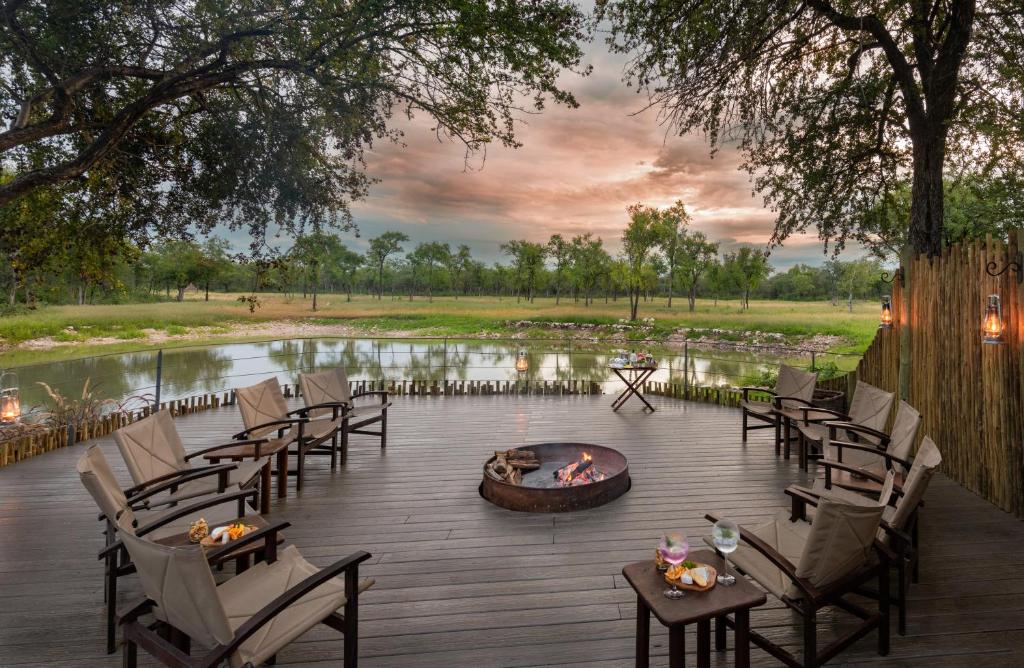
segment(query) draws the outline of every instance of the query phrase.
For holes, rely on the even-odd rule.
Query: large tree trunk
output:
[[[379,264],[378,281],[378,300],[382,300],[383,292],[383,270],[384,264],[382,260]]]
[[[943,170],[946,150],[946,130],[928,130],[915,133],[913,140],[913,175],[909,233],[908,238],[909,245],[918,254],[927,254],[931,257],[941,254],[943,238],[944,198]]]
[[[185,292],[187,286],[183,286],[179,285],[177,288],[176,302],[182,302],[184,298]]]

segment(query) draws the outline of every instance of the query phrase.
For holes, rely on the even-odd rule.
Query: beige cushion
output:
[[[94,444],[90,446],[78,461],[76,468],[83,485],[91,495],[103,514],[112,522],[116,522],[119,515],[128,508],[127,499],[99,446]]]
[[[301,374],[299,380],[305,406],[327,403],[340,402],[349,403],[351,400],[347,378],[343,369],[338,368],[315,373]],[[333,415],[332,409],[318,409],[310,413],[310,417],[320,417]]]
[[[817,377],[815,373],[806,371],[785,365],[780,365],[778,378],[776,386],[776,392],[779,396],[794,397],[810,402],[813,398]],[[783,408],[793,408],[804,405],[803,403],[783,400],[782,404]]]
[[[242,419],[246,429],[250,430],[259,425],[287,418],[288,408],[282,393],[281,386],[275,376],[255,385],[236,389],[235,394]],[[269,427],[250,432],[250,436],[258,438],[276,432],[278,427]]]
[[[852,422],[879,431],[885,431],[893,403],[894,393],[888,392],[862,381],[857,381],[855,392],[850,407],[849,414]],[[866,440],[877,443],[877,439],[862,436],[861,441]]]
[[[236,630],[266,605],[293,586],[310,576],[317,574],[320,570],[303,558],[294,545],[280,551],[278,560],[274,564],[259,563],[240,575],[221,584],[217,591],[226,611],[232,629]],[[346,602],[343,579],[335,578],[328,581],[302,598],[262,628],[245,642],[231,661],[232,666],[240,666],[247,662],[258,666],[332,613],[342,608]],[[373,580],[365,579],[360,583],[359,592],[364,591],[374,584]]]
[[[898,404],[896,415],[890,435],[890,441],[887,451],[890,455],[903,460],[910,460],[917,434],[922,420],[920,413],[906,402],[901,399]]]
[[[185,458],[185,451],[169,411],[161,410],[149,416],[115,431],[113,435],[131,476],[136,485],[141,484],[160,476],[191,468]]]
[[[899,500],[890,522],[894,527],[902,530],[906,527],[915,510],[922,500],[930,480],[936,472],[942,460],[941,454],[932,439],[926,436],[923,440],[911,468],[902,486],[903,494]]]
[[[744,528],[778,551],[790,562],[796,563],[799,559],[811,525],[805,522],[790,522],[788,513],[780,511],[776,516],[767,522],[752,529]],[[784,573],[756,550],[741,542],[736,550],[728,557],[731,562],[777,597],[784,597],[791,581]],[[705,535],[705,542],[714,547],[711,537]]]
[[[159,497],[161,501],[167,500],[180,501],[218,493],[219,489],[219,475],[212,475],[191,481],[179,486],[176,491]],[[270,458],[264,457],[258,460],[248,460],[237,462],[227,462],[237,467],[228,473],[228,482],[226,490],[230,491],[235,487],[239,488],[247,485],[260,475],[260,469]]]

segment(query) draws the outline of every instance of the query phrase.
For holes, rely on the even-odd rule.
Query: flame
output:
[[[20,401],[15,397],[8,396],[0,398],[0,421],[5,422],[15,422],[20,415]]]
[[[985,319],[983,327],[983,331],[985,335],[991,338],[998,338],[1002,332],[1003,326],[997,313],[992,310],[990,310]]]
[[[592,458],[590,454],[586,452],[584,452],[583,454],[582,452],[582,457],[583,461],[590,461],[593,459]]]

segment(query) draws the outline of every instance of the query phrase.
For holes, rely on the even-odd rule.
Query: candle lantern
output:
[[[17,375],[12,372],[6,372],[0,375],[0,423],[9,424],[17,422],[21,415],[21,405],[20,392]]]
[[[517,356],[515,364],[516,371],[520,373],[525,373],[529,367],[529,363],[526,350],[520,350]]]
[[[879,328],[886,330],[891,330],[893,326],[893,321],[891,299],[890,295],[882,298],[880,323]]]
[[[991,294],[988,298],[985,314],[982,326],[983,340],[985,344],[999,344],[1003,342],[1003,336],[1004,324],[1002,320],[1001,309],[1001,301],[998,294]]]

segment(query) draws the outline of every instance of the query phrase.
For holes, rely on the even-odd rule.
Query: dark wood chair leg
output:
[[[742,411],[742,421],[741,432],[742,442],[747,442],[748,422],[748,413],[745,407]]]
[[[803,615],[803,662],[804,668],[817,668],[818,662],[816,636],[816,611],[812,610],[806,610]]]
[[[330,466],[332,471],[336,469],[337,465],[338,455],[338,449],[339,445],[337,431],[332,435],[331,443]]]
[[[136,668],[137,664],[137,645],[132,641],[126,640],[122,652],[122,666],[125,668]]]
[[[898,625],[898,632],[901,636],[906,635],[907,605],[907,575],[906,560],[900,555],[897,569]]]
[[[734,618],[735,635],[734,640],[735,645],[734,650],[736,668],[749,668],[750,662],[749,614],[749,609],[741,609],[736,611]],[[725,626],[723,618],[723,631]]]
[[[637,608],[636,643],[636,653],[635,664],[636,668],[648,668],[649,664],[649,644],[650,612],[643,600],[638,597]]]
[[[888,656],[890,649],[890,580],[891,574],[887,564],[883,564],[879,569],[879,576],[878,580],[879,592],[879,605],[878,654],[881,656]]]
[[[387,433],[387,407],[382,412],[380,433],[381,431],[381,448],[383,451],[386,447]]]
[[[790,459],[791,451],[791,442],[792,438],[791,433],[792,429],[790,420],[786,417],[784,420],[784,459]]]
[[[781,453],[781,436],[782,438],[781,420],[780,416],[776,415],[775,414],[773,423],[775,446],[775,455],[778,457]]]
[[[287,495],[288,471],[288,455],[287,448],[282,448],[277,455],[277,494],[278,498],[285,498]]]
[[[261,470],[258,494],[259,496],[259,505],[261,514],[268,514],[270,511],[270,502],[272,483],[271,461],[268,459]]]
[[[297,444],[297,461],[296,490],[301,491],[303,487],[305,467],[305,446],[302,440],[300,439]]]
[[[724,615],[715,619],[715,649],[720,652],[726,650],[727,632],[727,626]]]
[[[346,602],[344,608],[344,667],[349,668],[356,668],[358,660],[358,568],[351,568],[345,572]]]
[[[347,419],[342,420],[341,435],[341,462],[342,466],[346,465],[348,458],[349,427],[349,421]]]
[[[105,568],[106,572],[106,585],[105,589],[107,634],[106,641],[107,654],[113,654],[116,650],[116,625],[117,559],[116,553],[107,556]]]

